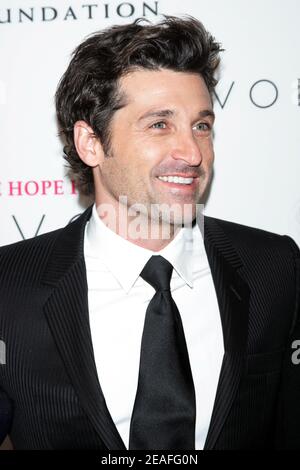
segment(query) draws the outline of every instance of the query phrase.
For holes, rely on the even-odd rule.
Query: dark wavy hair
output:
[[[140,24],[146,19],[140,18],[130,24],[113,26],[90,36],[75,49],[72,59],[58,86],[56,93],[56,104],[57,116],[60,129],[60,135],[65,139],[64,157],[68,163],[73,177],[77,186],[81,193],[90,196],[94,194],[94,185],[92,171],[80,158],[75,147],[73,137],[73,130],[75,122],[83,119],[93,130],[95,137],[99,138],[104,148],[105,153],[109,153],[110,141],[110,123],[114,112],[125,105],[123,98],[120,94],[118,87],[118,80],[127,73],[138,68],[153,70],[163,68],[175,71],[197,73],[202,76],[211,94],[217,82],[214,75],[219,63],[220,46],[199,21],[191,17],[179,18],[171,16],[165,16],[163,21],[157,24]]]

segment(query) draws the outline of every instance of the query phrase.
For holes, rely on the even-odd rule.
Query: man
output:
[[[3,415],[11,417],[10,436],[15,449],[258,449],[297,446],[299,441],[296,404],[299,387],[299,372],[291,360],[293,338],[297,339],[299,316],[299,249],[290,238],[208,217],[204,217],[204,231],[199,204],[203,201],[210,181],[214,156],[212,138],[214,116],[212,100],[220,46],[197,20],[168,17],[158,25],[133,24],[113,27],[89,37],[77,49],[57,91],[56,102],[59,125],[66,142],[65,153],[82,192],[94,197],[95,205],[67,227],[0,250],[0,333],[6,347],[6,362],[1,366],[0,385],[2,391]]]

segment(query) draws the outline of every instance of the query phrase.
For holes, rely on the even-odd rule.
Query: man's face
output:
[[[181,224],[184,205],[188,205],[194,220],[196,213],[196,205],[200,200],[210,180],[213,160],[212,127],[214,119],[210,95],[203,79],[199,75],[167,70],[151,71],[140,69],[123,76],[120,81],[120,89],[125,95],[126,105],[114,114],[111,124],[111,145],[109,155],[103,161],[100,167],[100,177],[97,184],[101,186],[97,203],[112,203],[116,207],[119,197],[125,195],[129,206],[139,203],[144,205],[152,219],[158,218],[157,211],[151,211],[151,205],[155,204],[165,208],[171,206],[175,209],[171,216],[172,224]],[[163,210],[159,220],[165,220],[167,211]]]

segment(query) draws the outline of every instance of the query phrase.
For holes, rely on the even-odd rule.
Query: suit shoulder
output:
[[[55,241],[63,229],[57,229],[57,230],[22,241],[7,245],[0,248],[0,281],[3,287],[7,282],[10,286],[17,282],[17,279],[21,278],[25,281],[29,282],[40,273],[48,259]]]
[[[70,223],[63,227],[29,239],[21,241],[11,244],[0,247],[0,259],[6,256],[15,255],[19,253],[23,253],[34,250],[46,250],[54,244],[57,239],[62,233],[72,231],[74,226],[84,226],[90,215],[92,208],[90,206],[87,210],[72,220]]]
[[[4,257],[12,255],[16,255],[19,253],[35,250],[37,248],[45,248],[53,243],[59,235],[64,228],[60,228],[28,239],[20,241],[0,247],[0,258],[4,258]]]
[[[299,258],[300,254],[299,247],[291,237],[286,235],[282,235],[267,230],[217,218],[206,216],[205,218],[208,224],[217,224],[231,241],[238,249],[244,247],[261,249],[266,249],[287,250],[290,254],[291,252]]]
[[[229,233],[238,233],[241,235],[255,235],[264,238],[274,238],[281,237],[281,235],[276,233],[259,228],[242,224],[235,222],[222,219],[209,216],[204,216],[208,223],[215,223],[221,227],[225,231]]]

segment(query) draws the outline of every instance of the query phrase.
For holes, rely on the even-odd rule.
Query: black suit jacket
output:
[[[90,208],[74,222],[62,229],[0,249],[0,338],[6,344],[6,364],[0,365],[0,414],[3,435],[10,426],[10,436],[15,449],[126,449],[108,411],[97,375],[94,359],[89,322],[86,271],[83,251],[84,229],[91,212]],[[298,394],[300,390],[300,366],[293,365],[291,359],[293,338],[300,339],[299,316],[299,249],[290,238],[205,216],[204,239],[218,300],[222,322],[225,350],[213,412],[204,449],[254,449],[278,447],[300,447]]]

